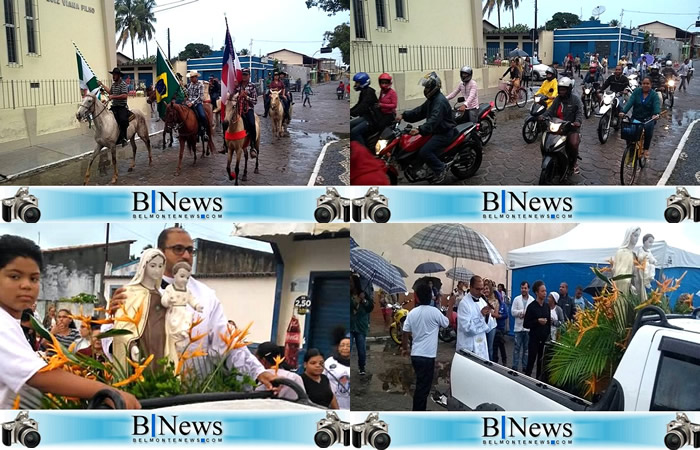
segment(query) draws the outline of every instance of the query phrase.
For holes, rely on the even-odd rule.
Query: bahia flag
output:
[[[98,80],[94,73],[90,67],[85,60],[75,44],[76,51],[80,88],[85,89],[94,94],[99,90]]]
[[[233,91],[238,82],[242,81],[242,75],[240,61],[235,52],[229,30],[227,20],[226,22],[226,27],[225,46],[223,58],[221,81],[221,99],[224,103],[229,93]],[[224,120],[225,116],[225,108],[221,108],[221,119]]]
[[[158,111],[159,115],[163,120],[165,116],[166,104],[181,95],[181,88],[168,62],[159,46],[157,48],[157,55],[156,72],[157,76],[154,88],[156,92],[156,99],[158,106]]]

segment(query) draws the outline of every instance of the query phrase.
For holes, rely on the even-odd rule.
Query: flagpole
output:
[[[178,91],[182,92],[184,95],[184,92],[180,83],[178,79],[177,78],[176,73],[170,62],[166,57],[165,59],[165,54],[162,48],[159,44],[157,40],[155,40],[157,47],[164,59],[168,68],[169,68],[172,73],[172,75],[175,79],[177,81]],[[173,98],[174,100],[174,95]]]
[[[97,78],[97,76],[95,72],[89,65],[89,64],[86,59],[82,54],[77,46],[74,41],[71,41],[78,54],[87,67],[92,71],[93,75]],[[101,86],[100,85],[99,91],[98,89],[96,93],[98,97],[99,99],[101,94],[103,90]],[[100,82],[99,78],[98,80],[98,84]],[[87,88],[86,91],[88,91]]]

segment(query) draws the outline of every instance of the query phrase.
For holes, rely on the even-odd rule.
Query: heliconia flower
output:
[[[143,372],[152,361],[154,359],[154,355],[152,354],[143,362],[145,363],[141,364],[134,362],[127,357],[127,362],[134,368],[134,372],[132,375],[125,379],[112,385],[114,387],[119,387],[124,386],[131,383],[135,381],[145,381],[145,380],[142,374]]]
[[[207,356],[207,352],[203,351],[203,343],[200,343],[197,349],[190,352],[186,350],[182,353],[178,359],[178,362],[175,371],[175,375],[179,375],[183,369],[185,361],[192,358],[198,357]]]
[[[108,318],[104,319],[92,320],[91,323],[96,324],[104,325],[107,324],[112,324],[116,321],[115,320],[114,318]]]
[[[136,311],[133,317],[130,317],[127,312],[124,304],[121,305],[121,310],[125,313],[121,316],[114,319],[116,321],[122,321],[131,323],[138,326],[142,317],[145,305],[143,301]]]
[[[202,323],[203,319],[202,317],[197,317],[197,319],[193,320],[188,330],[188,334],[190,343],[193,343],[198,341],[204,337],[208,334],[207,332],[201,333],[193,336],[192,333],[195,327],[201,323]]]
[[[47,344],[47,349],[54,352],[54,355],[49,358],[48,364],[39,371],[41,373],[46,372],[64,367],[70,360],[65,354],[61,345],[53,335],[50,335],[52,340],[52,344]]]
[[[12,409],[17,410],[20,408],[20,396],[21,395],[17,394],[14,400]]]
[[[646,269],[647,261],[647,259],[645,259],[641,262],[638,262],[636,258],[635,257],[634,263],[635,267],[643,271]]]
[[[584,395],[584,397],[589,397],[595,394],[597,394],[600,388],[600,384],[598,379],[596,375],[592,374],[590,379],[585,382],[587,389]]]
[[[92,322],[92,316],[90,316],[84,315],[83,308],[81,305],[79,309],[79,314],[69,315],[70,319],[81,321],[79,322],[85,323],[89,328],[89,326]]]
[[[278,372],[280,364],[286,359],[283,357],[281,357],[278,355],[274,357],[275,364],[273,367],[275,371],[275,375],[276,377]]]
[[[576,348],[579,345],[585,333],[594,328],[598,326],[598,321],[600,313],[600,310],[596,310],[595,316],[589,325],[580,329],[577,340],[575,344]]]

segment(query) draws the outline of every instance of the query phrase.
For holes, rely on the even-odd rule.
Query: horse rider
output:
[[[221,96],[221,86],[218,80],[212,75],[209,79],[209,94],[213,109],[217,107],[217,101]]]
[[[206,117],[203,105],[204,97],[204,86],[203,82],[199,81],[199,73],[195,70],[189,73],[190,82],[187,87],[187,99],[185,103],[186,105],[195,111],[199,124],[201,136],[206,136],[206,131],[208,128],[208,121]]]
[[[279,91],[279,97],[282,103],[284,111],[284,116],[288,118],[289,106],[289,102],[286,95],[286,90],[284,84],[280,79],[281,74],[275,71],[274,75],[273,80],[270,84],[270,90],[275,90]]]
[[[252,148],[256,138],[256,129],[254,108],[257,103],[257,91],[255,85],[250,82],[250,70],[245,67],[242,71],[242,80],[233,91],[240,96],[241,104],[240,114],[243,119],[244,127],[248,135],[250,144]]]
[[[283,83],[285,87],[285,95],[287,99],[288,106],[286,110],[286,114],[288,118],[289,115],[289,105],[293,105],[294,104],[293,97],[290,86],[290,81],[288,77],[286,72],[281,72],[280,75],[280,79]]]
[[[113,83],[111,88],[106,87],[101,81],[98,81],[99,86],[103,88],[109,95],[109,98],[112,102],[111,110],[113,113],[119,128],[119,136],[116,143],[125,146],[127,142],[126,135],[129,123],[129,111],[127,107],[128,89],[126,83],[122,78],[123,74],[119,68],[115,67],[112,71],[109,72],[112,76]]]
[[[272,81],[272,73],[268,72],[267,78],[265,80],[264,103],[264,113],[263,117],[267,117],[269,113],[270,103],[270,97],[269,93],[270,89],[270,85]]]

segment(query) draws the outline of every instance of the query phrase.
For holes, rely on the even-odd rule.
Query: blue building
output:
[[[221,75],[223,55],[223,51],[215,51],[205,58],[191,59],[187,60],[187,71],[196,70],[199,72],[201,80],[208,80],[211,75],[219,79]],[[274,69],[272,62],[262,62],[261,57],[253,56],[238,56],[242,68],[250,68],[251,72],[251,82],[256,83],[260,80],[266,78],[268,73],[272,73]]]
[[[554,38],[553,61],[561,63],[569,52],[574,57],[578,56],[586,63],[585,55],[598,53],[600,58],[607,57],[608,61],[608,67],[614,67],[619,59],[618,50],[618,40],[620,44],[620,53],[623,57],[630,54],[635,62],[643,51],[644,35],[624,27],[612,27],[597,20],[585,21],[571,28],[561,29],[555,29],[553,34]]]

